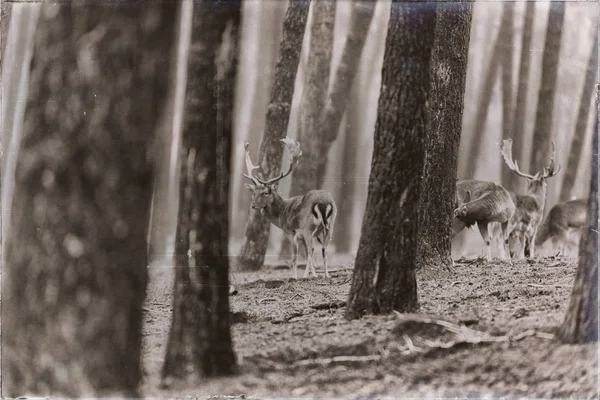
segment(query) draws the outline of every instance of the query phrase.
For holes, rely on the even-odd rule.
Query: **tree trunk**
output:
[[[4,57],[8,34],[10,23],[11,16],[12,12],[12,4],[8,1],[2,1],[0,8],[0,47],[1,45],[0,61]]]
[[[551,149],[551,131],[558,67],[563,24],[565,9],[565,3],[562,1],[550,2],[550,7],[542,63],[542,72],[541,83],[538,95],[538,100],[536,116],[533,134],[532,147],[529,170],[530,172],[541,171],[547,164]]]
[[[333,43],[333,29],[335,17],[336,0],[320,0],[312,4],[313,9],[308,64],[302,109],[302,118],[300,122],[299,140],[303,153],[301,161],[292,174],[291,196],[303,194],[310,190],[320,188],[317,179],[317,170],[322,158],[327,157],[322,140],[317,134],[321,120],[321,115],[326,103],[326,97],[329,84]]]
[[[430,60],[434,40],[435,22],[435,2],[397,2],[392,2],[382,72],[382,79],[374,141],[374,150],[369,184],[367,205],[363,221],[361,236],[348,303],[347,316],[353,318],[368,314],[388,313],[394,310],[402,312],[412,311],[417,308],[417,289],[415,271],[417,249],[419,201],[425,155],[426,114],[429,86]]]
[[[335,0],[320,0],[312,4],[312,15],[311,36],[307,63],[306,80],[300,112],[298,139],[303,152],[300,162],[291,175],[290,196],[304,195],[308,190],[319,189],[317,177],[318,167],[321,159],[327,157],[321,138],[316,134],[321,122],[321,113],[325,106],[327,90],[329,86],[335,14]],[[280,258],[288,258],[291,252],[291,241],[289,235],[283,235]]]
[[[202,376],[214,376],[232,374],[236,369],[230,331],[228,281],[229,262],[228,253],[228,194],[234,88],[237,66],[237,45],[241,11],[239,2],[202,1],[194,3],[191,46],[188,63],[187,84],[181,154],[180,201],[175,249],[176,259],[173,317],[162,375],[165,384],[197,381]]]
[[[142,309],[147,281],[146,232],[152,177],[147,151],[158,124],[158,111],[164,106],[167,93],[170,51],[173,44],[176,10],[175,3],[130,4],[116,7],[99,7],[75,3],[45,4],[36,35],[24,133],[16,173],[15,199],[12,210],[13,220],[7,246],[7,263],[2,301],[3,396],[15,397],[26,394],[56,397],[139,397]]]
[[[419,238],[417,258],[417,268],[428,265],[452,267],[451,250],[451,225],[453,214],[457,171],[463,108],[472,11],[472,3],[466,1],[458,3],[437,3],[435,38],[431,61],[429,105],[427,115],[427,124],[426,153],[419,207]]]
[[[556,335],[557,339],[563,343],[585,343],[598,341],[598,149],[598,130],[599,122],[597,113],[592,147],[596,150],[592,160],[592,169],[590,189],[590,197],[588,209],[589,227],[583,234],[581,240],[579,258],[579,265],[575,280],[570,303],[563,322]],[[597,97],[597,112],[600,112],[600,97]]]
[[[597,34],[592,46],[582,93],[579,104],[579,109],[572,141],[566,170],[562,181],[562,185],[560,195],[560,202],[568,201],[571,197],[579,168],[579,163],[582,158],[583,148],[587,131],[587,126],[590,107],[592,104],[592,97],[594,90],[598,68],[598,36]]]
[[[490,61],[483,83],[483,87],[478,101],[479,105],[475,118],[474,129],[474,136],[469,149],[469,155],[466,168],[466,176],[461,178],[465,179],[474,177],[479,159],[480,159],[481,147],[485,133],[484,131],[493,90],[499,70],[503,67],[503,60],[506,55],[506,47],[504,38],[508,36],[512,28],[512,11],[514,7],[511,3],[504,3],[502,12],[500,28],[495,42]]]
[[[291,0],[284,21],[284,28],[279,59],[275,71],[275,79],[271,92],[271,98],[267,113],[267,121],[265,131],[260,145],[259,160],[260,171],[259,176],[266,179],[280,174],[284,147],[280,140],[286,136],[292,101],[296,76],[298,68],[310,2],[302,0]],[[262,267],[267,249],[270,230],[270,222],[257,211],[251,208],[249,218],[245,230],[245,240],[238,259],[238,267],[243,270],[257,270]]]
[[[357,71],[374,12],[376,1],[372,0],[354,0],[352,7],[348,33],[339,65],[333,79],[333,83],[320,117],[320,122],[315,128],[314,139],[320,141],[321,157],[315,159],[316,165],[316,188],[322,188],[328,162],[328,153],[339,132],[341,122],[349,102],[350,94]]]
[[[504,139],[512,138],[513,102],[513,51],[514,43],[513,34],[514,28],[513,24],[515,3],[511,1],[503,4],[505,11],[503,15],[503,35],[502,40],[504,44],[502,47],[503,51],[502,62],[501,84],[502,98],[502,123],[501,138]],[[516,174],[509,169],[504,162],[501,162],[501,184],[506,188]]]
[[[514,159],[520,164],[521,168],[525,167],[524,147],[526,130],[527,98],[529,86],[529,76],[531,57],[531,46],[534,18],[535,2],[527,2],[526,7],[520,56],[520,61],[518,73],[517,94],[515,104],[515,112],[512,124],[513,154]],[[507,189],[516,192],[522,185],[522,178],[513,173],[508,175],[508,180]],[[507,169],[506,165],[502,165],[503,171]]]

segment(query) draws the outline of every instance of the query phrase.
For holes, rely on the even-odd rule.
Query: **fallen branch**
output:
[[[270,297],[268,298],[264,298],[259,300],[259,304],[262,304],[266,302],[273,301],[278,301],[279,299],[274,297]]]
[[[309,306],[313,309],[318,310],[337,308],[341,308],[346,306],[346,301],[340,301],[338,302],[332,302],[322,303]]]
[[[533,284],[532,285],[531,283],[526,285],[530,287],[541,288],[570,288],[573,286],[571,285],[559,285],[561,284],[551,285]]]
[[[344,355],[328,358],[322,358],[302,360],[295,362],[294,365],[299,366],[314,366],[318,365],[325,366],[336,363],[349,362],[364,362],[377,361],[381,360],[381,355],[357,356],[352,356]]]

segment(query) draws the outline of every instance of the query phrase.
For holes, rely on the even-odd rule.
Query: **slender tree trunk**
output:
[[[474,130],[474,136],[469,149],[466,171],[467,176],[461,178],[465,179],[474,177],[481,152],[481,147],[485,133],[484,131],[495,82],[499,72],[503,65],[503,60],[506,55],[506,49],[505,38],[510,35],[510,31],[512,28],[512,15],[513,5],[508,2],[503,4],[503,8],[500,28],[492,52],[489,65],[487,69],[478,103],[480,103],[475,117]]]
[[[260,144],[259,161],[260,170],[258,175],[264,178],[269,178],[280,174],[284,147],[280,140],[286,136],[294,88],[300,57],[310,2],[302,0],[291,0],[284,21],[284,28],[279,59],[275,69],[275,79],[271,92],[271,98],[267,113],[267,121],[264,134]],[[238,259],[238,268],[245,270],[256,270],[262,267],[267,249],[271,223],[256,210],[252,209],[245,230],[245,240]]]
[[[235,372],[235,359],[231,340],[229,315],[228,274],[229,269],[228,246],[229,229],[228,214],[229,168],[231,144],[234,89],[238,55],[238,33],[241,11],[239,2],[223,3],[217,1],[194,2],[192,29],[192,42],[188,63],[187,84],[181,154],[180,203],[176,236],[176,260],[173,319],[162,373],[165,384],[193,381],[204,375],[208,376],[225,375]]]
[[[0,59],[3,59],[5,51],[10,23],[11,16],[12,12],[12,6],[11,2],[7,1],[2,1],[0,8],[0,44],[1,48]]]
[[[550,5],[544,50],[542,62],[542,71],[541,84],[538,95],[538,102],[533,136],[529,170],[532,172],[537,171],[541,171],[546,164],[551,150],[551,129],[559,59],[564,17],[565,9],[565,2],[561,1],[552,1]]]
[[[503,4],[505,11],[503,15],[507,20],[503,20],[504,27],[502,40],[503,42],[502,50],[503,48],[501,81],[502,101],[502,129],[501,134],[502,139],[512,138],[513,102],[513,68],[514,28],[513,24],[514,14],[514,2],[510,1]],[[501,162],[501,184],[505,187],[509,186],[510,180],[516,175],[506,165],[504,162]]]
[[[583,147],[587,131],[587,127],[590,107],[592,104],[592,95],[594,91],[598,69],[598,37],[597,33],[592,46],[582,93],[579,104],[579,109],[569,155],[567,166],[562,183],[560,195],[560,203],[570,199],[576,179],[580,161],[582,159]]]
[[[595,150],[592,160],[592,169],[590,188],[590,198],[588,211],[589,227],[583,234],[581,240],[579,258],[579,265],[575,280],[570,303],[563,322],[556,335],[557,339],[563,343],[585,343],[598,341],[598,132],[599,122],[597,113],[596,118],[594,137],[592,145]],[[600,113],[600,97],[597,97],[596,109]]]
[[[517,94],[515,104],[515,112],[512,124],[513,154],[514,160],[518,161],[521,167],[525,167],[525,163],[524,148],[526,129],[526,115],[529,85],[529,77],[531,57],[531,42],[533,34],[533,29],[535,6],[535,2],[527,2],[526,7],[522,39],[522,45],[520,55],[520,61],[518,73]],[[522,179],[515,174],[508,174],[508,180],[507,189],[513,191],[517,191],[522,184]],[[503,165],[503,171],[508,167]]]
[[[435,38],[431,59],[429,105],[427,115],[427,125],[426,152],[419,209],[419,236],[417,260],[418,269],[426,265],[451,267],[452,263],[451,252],[451,225],[453,214],[457,171],[463,108],[472,11],[472,3],[467,1],[458,3],[437,3]]]
[[[341,122],[349,102],[350,94],[357,71],[374,12],[376,1],[372,0],[354,0],[350,18],[348,34],[343,50],[340,63],[334,76],[331,90],[328,94],[324,110],[321,111],[320,122],[315,128],[315,133],[314,137],[321,141],[321,152],[322,156],[315,160],[317,169],[316,188],[322,188],[328,162],[327,155],[339,132]]]
[[[417,250],[419,200],[422,183],[422,172],[425,156],[426,112],[429,89],[430,59],[433,47],[436,15],[434,2],[399,2],[393,1],[391,7],[382,73],[382,80],[374,142],[374,150],[369,184],[367,204],[348,302],[347,317],[353,318],[368,314],[388,313],[394,310],[402,312],[415,310],[417,306],[417,289],[415,273]]]
[[[333,37],[336,0],[320,0],[312,3],[312,13],[311,36],[308,57],[306,79],[300,113],[298,140],[303,152],[300,162],[292,174],[290,196],[304,195],[309,190],[318,189],[318,166],[323,158],[327,157],[321,138],[317,134],[321,120],[321,114],[326,104],[326,96],[329,83],[333,45]],[[290,255],[291,243],[289,236],[284,234],[279,258],[286,258]]]
[[[26,394],[55,397],[139,397],[142,309],[147,281],[146,232],[152,177],[147,155],[167,93],[170,51],[173,44],[176,10],[175,3],[129,4],[113,7],[97,7],[79,3],[45,4],[36,35],[24,134],[17,166],[15,191],[2,297],[2,347],[3,396],[14,397]]]

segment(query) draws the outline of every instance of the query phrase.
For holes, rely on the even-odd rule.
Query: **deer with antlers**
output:
[[[307,256],[307,265],[303,277],[309,277],[311,272],[316,277],[314,257],[315,239],[322,245],[322,253],[326,278],[330,277],[328,270],[327,247],[332,237],[332,233],[338,209],[330,192],[323,190],[311,190],[302,195],[284,199],[277,192],[278,182],[290,174],[296,166],[302,153],[298,142],[286,137],[282,141],[291,153],[291,161],[287,171],[272,179],[263,180],[254,175],[253,171],[259,167],[252,164],[249,153],[247,141],[245,145],[245,151],[247,174],[241,174],[253,182],[244,185],[252,192],[252,200],[251,207],[261,211],[262,215],[285,233],[293,236],[293,243],[292,262],[294,278],[297,278],[297,258],[300,242],[303,243]]]
[[[502,156],[507,166],[516,174],[526,179],[527,183],[527,190],[525,196],[529,198],[524,204],[519,211],[523,217],[515,224],[515,228],[519,229],[523,238],[522,249],[523,254],[525,247],[529,247],[530,251],[530,258],[534,258],[536,235],[543,216],[547,189],[547,184],[546,180],[556,175],[561,169],[560,165],[557,167],[554,162],[555,150],[555,144],[552,140],[552,154],[548,166],[543,168],[542,172],[537,171],[535,175],[526,174],[520,171],[517,161],[513,160],[512,153],[512,139],[505,139],[500,146]]]

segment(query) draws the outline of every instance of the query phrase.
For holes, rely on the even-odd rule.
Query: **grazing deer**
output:
[[[252,192],[252,200],[251,207],[260,210],[263,216],[285,233],[293,236],[293,254],[292,259],[294,278],[297,279],[297,254],[300,240],[305,246],[307,257],[307,264],[304,275],[305,279],[311,272],[317,276],[314,264],[314,256],[315,238],[322,246],[322,254],[324,262],[325,276],[329,278],[327,254],[327,247],[332,237],[332,233],[338,209],[330,192],[323,190],[310,190],[306,194],[286,199],[282,198],[277,192],[278,181],[289,175],[298,163],[299,158],[302,153],[299,144],[295,141],[286,137],[281,140],[286,146],[292,155],[288,171],[274,178],[264,181],[253,174],[253,170],[259,167],[252,164],[248,149],[248,142],[245,143],[246,166],[248,174],[241,174],[253,182],[244,186]]]
[[[587,213],[589,198],[582,198],[568,201],[557,204],[552,208],[545,219],[539,227],[535,239],[536,245],[540,246],[549,239],[551,240],[553,247],[557,247],[562,254],[567,241],[567,236],[569,229],[580,229],[585,227],[588,223]]]
[[[520,171],[517,162],[513,160],[512,153],[512,139],[507,139],[500,145],[501,153],[506,164],[513,172],[527,180],[527,191],[525,195],[531,199],[523,206],[522,211],[526,217],[520,220],[518,225],[522,227],[524,242],[522,245],[523,252],[525,247],[529,247],[530,251],[530,258],[534,258],[535,254],[535,246],[537,230],[542,220],[546,197],[547,188],[547,184],[546,180],[556,175],[560,171],[561,166],[556,167],[554,162],[555,150],[555,144],[552,140],[552,154],[548,166],[544,168],[541,174],[539,171],[534,175],[527,174]]]
[[[500,258],[506,258],[506,245],[511,228],[510,224],[511,218],[515,211],[515,205],[508,191],[503,187],[492,182],[473,180],[464,180],[457,182],[455,202],[457,207],[454,211],[454,220],[452,226],[452,237],[456,236],[465,226],[469,227],[477,223],[478,228],[487,248],[487,258],[491,260],[491,241],[488,231],[488,227],[490,223],[496,222],[500,223],[505,245],[500,247],[504,250]]]

